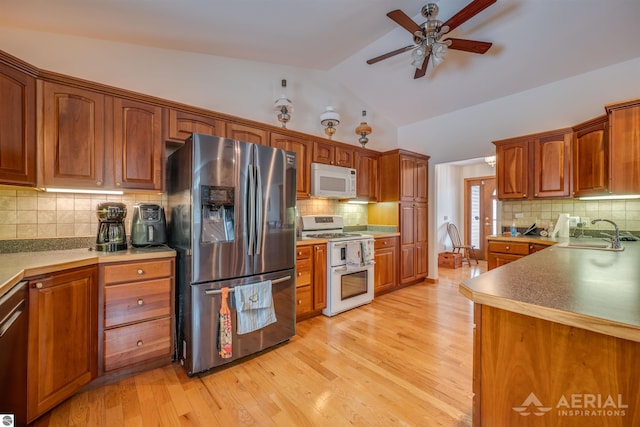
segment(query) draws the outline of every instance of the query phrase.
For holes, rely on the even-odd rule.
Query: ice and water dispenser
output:
[[[202,231],[201,241],[204,243],[210,243],[230,241],[234,241],[234,223],[235,219],[234,210],[235,187],[213,186],[202,185],[201,191]]]

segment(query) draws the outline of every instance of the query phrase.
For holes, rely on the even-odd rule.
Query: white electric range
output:
[[[327,316],[332,316],[348,310],[371,302],[374,297],[374,267],[373,236],[365,234],[344,232],[344,221],[342,216],[336,215],[306,215],[301,217],[300,224],[302,239],[328,239],[327,260],[327,306],[322,313]]]

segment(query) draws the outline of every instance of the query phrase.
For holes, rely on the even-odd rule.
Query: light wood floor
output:
[[[472,304],[458,293],[458,283],[463,279],[486,271],[486,262],[453,270],[439,268],[439,284],[418,284],[377,298],[370,304],[331,318],[321,316],[298,323],[296,336],[290,342],[249,360],[201,377],[188,378],[180,365],[175,364],[143,373],[116,383],[77,394],[56,408],[49,419],[49,426],[344,426],[469,426],[471,421],[472,384]]]

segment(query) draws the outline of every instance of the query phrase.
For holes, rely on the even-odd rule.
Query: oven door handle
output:
[[[332,271],[337,272],[355,272],[362,271],[367,269],[367,267],[375,265],[375,261],[368,261],[368,262],[360,266],[360,269],[354,269],[352,270],[345,267],[336,268]]]
[[[271,280],[272,285],[281,283],[287,281],[291,279],[291,275],[288,275],[283,277]],[[205,290],[205,295],[217,295],[222,293],[222,289],[208,289],[210,290]],[[233,288],[229,288],[230,293],[235,291],[235,287]]]

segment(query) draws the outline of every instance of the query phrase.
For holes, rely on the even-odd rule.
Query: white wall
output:
[[[327,72],[192,53],[32,31],[0,26],[0,49],[39,68],[114,86],[265,123],[279,125],[271,107],[281,93],[281,79],[287,79],[287,95],[294,103],[294,112],[287,128],[324,137],[323,129],[319,122],[319,117],[327,105],[333,105],[342,117],[334,139],[359,146],[355,128],[360,122],[362,109],[367,110],[367,120],[373,128],[368,147],[382,151],[397,147],[397,129],[387,120],[379,115],[340,83],[329,77]]]

